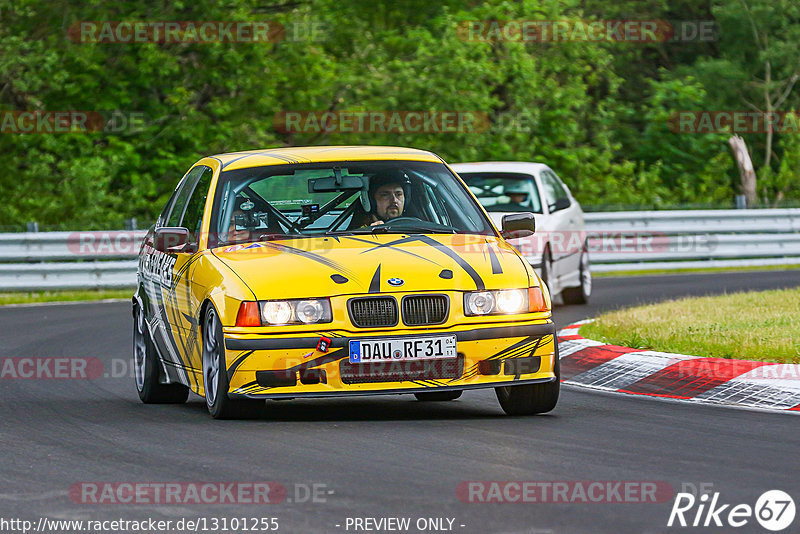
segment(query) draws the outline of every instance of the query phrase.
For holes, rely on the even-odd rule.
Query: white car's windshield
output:
[[[534,177],[528,174],[508,172],[460,172],[459,176],[466,182],[481,204],[490,212],[503,212],[526,211],[537,213],[542,213],[542,207],[538,189]]]
[[[221,173],[212,214],[211,236],[218,236],[218,244],[238,243],[280,238],[367,233],[464,233],[494,235],[494,230],[462,185],[442,163],[403,161],[362,161],[315,164],[266,166],[225,171]]]

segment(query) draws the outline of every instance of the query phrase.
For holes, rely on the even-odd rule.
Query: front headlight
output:
[[[287,301],[271,301],[267,302],[261,302],[261,308],[262,318],[265,323],[272,324],[286,324],[292,322],[293,316],[293,310],[291,304]]]
[[[465,315],[486,315],[491,313],[494,311],[496,302],[493,292],[489,291],[480,291],[465,294]]]
[[[524,290],[518,289],[513,290],[498,291],[496,298],[496,306],[498,311],[505,314],[522,313],[528,311],[528,301],[527,294]]]
[[[331,304],[328,298],[323,299],[302,299],[267,301],[259,301],[262,321],[266,325],[309,324],[332,322]]]
[[[297,318],[302,322],[307,324],[314,323],[318,323],[325,316],[325,308],[321,300],[304,300],[299,302],[298,302],[295,309]]]
[[[535,312],[548,310],[539,286],[525,289],[513,289],[469,292],[464,294],[464,313],[468,316],[495,315],[503,315]]]

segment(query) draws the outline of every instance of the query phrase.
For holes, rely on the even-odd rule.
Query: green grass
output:
[[[741,359],[786,363],[800,363],[800,288],[794,289],[736,293],[719,296],[686,298],[601,314],[594,322],[582,326],[579,332],[582,336],[607,343],[635,348],[710,357]]]
[[[47,291],[31,292],[0,292],[0,305],[38,303],[69,301],[89,301],[109,299],[125,299],[130,300],[134,292],[132,288],[130,289],[98,290]]]
[[[796,264],[788,264],[786,265],[754,266],[699,268],[690,268],[663,270],[645,270],[623,271],[595,272],[591,273],[594,278],[655,275],[676,274],[699,273],[709,273],[759,271],[773,271],[800,270],[800,265]]]

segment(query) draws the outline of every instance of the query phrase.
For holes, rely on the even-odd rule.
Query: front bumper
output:
[[[316,397],[411,393],[428,391],[459,390],[554,381],[555,326],[551,321],[540,321],[505,323],[479,326],[467,325],[426,329],[398,329],[363,332],[334,330],[288,335],[225,333],[226,358],[231,397],[265,398]],[[350,364],[348,346],[351,339],[412,336],[430,336],[439,334],[456,335],[458,359],[419,361],[392,361],[363,364]],[[322,336],[332,340],[326,353],[316,349]]]

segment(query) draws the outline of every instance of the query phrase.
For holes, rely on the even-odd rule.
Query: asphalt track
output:
[[[0,308],[0,357],[95,357],[103,360],[108,377],[91,380],[0,380],[0,481],[0,519],[145,519],[277,517],[280,532],[355,532],[346,526],[347,517],[410,517],[413,533],[417,518],[454,518],[454,533],[567,532],[696,532],[710,529],[666,527],[673,499],[658,503],[468,503],[459,501],[455,488],[464,481],[665,481],[677,492],[686,484],[711,484],[723,503],[754,505],[759,495],[769,489],[783,489],[800,505],[800,418],[792,415],[723,408],[595,392],[565,386],[557,410],[546,416],[515,418],[503,416],[492,391],[467,392],[459,401],[437,404],[416,402],[409,396],[270,402],[266,418],[246,421],[213,421],[198,396],[181,406],[145,406],[138,402],[128,365],[131,341],[130,305],[120,303]],[[673,297],[800,285],[800,271],[689,275],[597,279],[591,305],[556,307],[555,318],[560,327],[610,308]],[[80,482],[185,482],[190,481],[280,482],[288,489],[289,502],[267,505],[125,504],[81,504],[70,499],[69,487]],[[321,502],[296,502],[305,485],[325,484]],[[736,532],[766,532],[752,519]],[[785,533],[799,531],[799,516]],[[727,532],[732,529],[711,527],[710,532]]]

